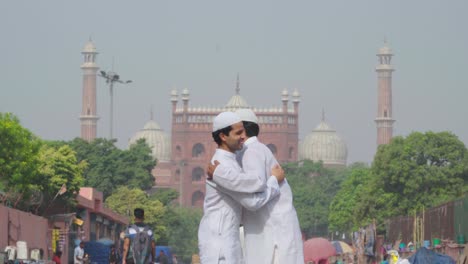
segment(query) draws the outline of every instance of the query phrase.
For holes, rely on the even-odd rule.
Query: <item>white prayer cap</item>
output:
[[[222,112],[215,117],[213,121],[213,132],[230,126],[237,123],[242,122],[241,118],[235,113],[233,112]]]
[[[258,119],[254,112],[250,109],[244,108],[246,109],[237,109],[235,113],[243,120],[241,121],[245,121],[252,122],[258,124]]]

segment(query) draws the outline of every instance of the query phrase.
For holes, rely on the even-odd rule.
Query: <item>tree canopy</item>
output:
[[[289,163],[283,165],[288,181],[292,189],[294,197],[294,203],[298,216],[301,228],[307,237],[318,236],[328,236],[328,222],[329,206],[334,196],[338,191],[341,183],[346,176],[346,170],[342,169],[335,169],[325,168],[321,162],[314,162],[306,160],[296,163]]]
[[[127,186],[130,188],[138,188],[144,190],[151,188],[154,181],[151,171],[155,166],[156,162],[151,155],[151,150],[144,140],[139,140],[127,150],[120,150],[115,145],[115,141],[106,139],[98,138],[91,142],[87,142],[79,137],[69,142],[55,142],[52,144],[63,145],[68,143],[76,153],[79,162],[85,160],[88,165],[84,172],[85,186],[93,187],[102,192],[106,198],[111,194],[120,186]]]
[[[9,201],[9,205],[24,210],[39,213],[40,209],[45,210],[55,198],[64,202],[66,206],[74,204],[76,194],[83,183],[82,173],[87,163],[77,161],[74,151],[69,146],[55,147],[47,144],[35,136],[27,129],[21,126],[18,118],[11,114],[7,113],[0,113],[0,188],[6,191],[6,200]],[[63,192],[59,196],[58,193],[61,188]]]
[[[468,160],[466,147],[456,136],[448,132],[437,133],[431,132],[422,133],[414,132],[407,137],[396,137],[387,145],[380,146],[372,164],[372,170],[374,190],[378,190],[378,195],[385,198],[373,200],[369,195],[364,196],[365,200],[361,207],[366,211],[373,209],[383,210],[394,216],[403,214],[403,215],[448,201],[461,196],[468,181]],[[387,215],[378,214],[382,219]]]
[[[348,168],[349,174],[341,185],[340,189],[330,204],[329,216],[328,218],[330,231],[338,231],[345,232],[354,230],[360,227],[361,222],[356,211],[356,207],[360,201],[361,196],[370,185],[368,184],[371,180],[370,168],[363,164],[353,164]]]
[[[133,212],[135,208],[142,208],[145,212],[145,223],[151,227],[154,233],[154,237],[156,241],[165,234],[167,227],[163,224],[167,222],[163,221],[165,217],[166,209],[160,201],[156,200],[151,200],[145,192],[137,188],[131,189],[125,186],[120,186],[105,201],[106,206],[119,214],[128,216],[132,223],[134,221]]]
[[[0,113],[0,188],[8,192],[19,194],[24,198],[29,196],[34,189],[38,166],[39,166],[38,155],[41,144],[40,140],[27,129],[21,126],[19,119],[11,113]]]
[[[169,245],[182,261],[190,263],[192,255],[198,253],[198,229],[202,214],[202,210],[197,208],[186,208],[175,206],[169,206],[163,222],[166,223],[167,228],[166,237],[167,241],[160,241],[164,244]]]
[[[351,176],[344,183],[331,205],[330,221],[333,228],[340,229],[356,228],[370,223],[372,219],[376,219],[381,232],[384,228],[385,220],[392,216],[406,215],[452,200],[459,197],[468,190],[468,153],[466,147],[456,136],[449,132],[428,132],[424,133],[414,132],[406,137],[394,137],[389,144],[379,146],[370,170],[359,168],[352,170]]]
[[[76,195],[84,183],[83,172],[87,165],[85,161],[78,162],[74,151],[69,146],[65,145],[57,148],[52,146],[44,145],[41,148],[39,155],[39,159],[40,165],[38,171],[38,175],[36,183],[43,196],[43,200],[42,204],[43,210],[46,210],[47,206],[56,198],[64,201],[66,205],[72,205],[76,204]]]

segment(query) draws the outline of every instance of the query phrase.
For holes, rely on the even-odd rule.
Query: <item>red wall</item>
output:
[[[46,218],[41,217],[14,209],[0,205],[0,250],[3,250],[7,245],[12,245],[16,246],[16,241],[26,241],[28,249],[28,257],[30,254],[30,250],[36,248],[42,248],[44,251],[44,259],[49,259],[48,244],[49,243],[48,230],[48,222]]]

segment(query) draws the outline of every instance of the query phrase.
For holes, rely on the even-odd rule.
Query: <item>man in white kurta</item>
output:
[[[245,237],[245,256],[246,264],[270,264],[274,263],[285,264],[304,264],[302,237],[296,211],[293,205],[293,197],[291,189],[286,179],[280,184],[280,194],[257,211],[244,210],[243,221]],[[247,135],[247,139],[242,150],[237,153],[237,159],[241,162],[244,173],[233,176],[236,172],[231,169],[231,164],[225,164],[221,161],[214,171],[213,180],[217,184],[234,191],[254,193],[265,189],[271,170],[278,162],[268,148],[257,139],[259,131],[255,114],[249,108],[236,111],[243,120]]]
[[[239,227],[241,218],[242,206],[251,210],[257,210],[279,194],[278,178],[272,176],[265,180],[266,187],[260,192],[254,193],[234,192],[219,186],[212,182],[207,181],[206,188],[206,193],[204,203],[204,213],[200,223],[198,234],[200,259],[202,264],[238,264],[242,263],[242,255],[239,236]],[[213,156],[212,161],[217,160],[223,163],[226,168],[229,168],[232,177],[235,177],[243,171],[236,160],[235,151],[241,149],[245,136],[241,119],[235,114],[231,112],[224,112],[214,118],[213,127],[213,137],[218,144],[218,148]],[[275,170],[281,174],[279,178],[283,177],[282,169]],[[228,127],[231,127],[229,131],[224,130]]]

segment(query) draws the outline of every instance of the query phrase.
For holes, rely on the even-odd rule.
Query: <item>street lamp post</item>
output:
[[[106,83],[109,84],[110,92],[110,138],[112,141],[113,137],[113,86],[115,82],[117,82],[123,84],[127,84],[133,82],[130,80],[125,80],[127,81],[120,80],[120,76],[116,73],[112,71],[108,71],[107,73],[104,71],[100,71],[100,76],[106,79]]]

